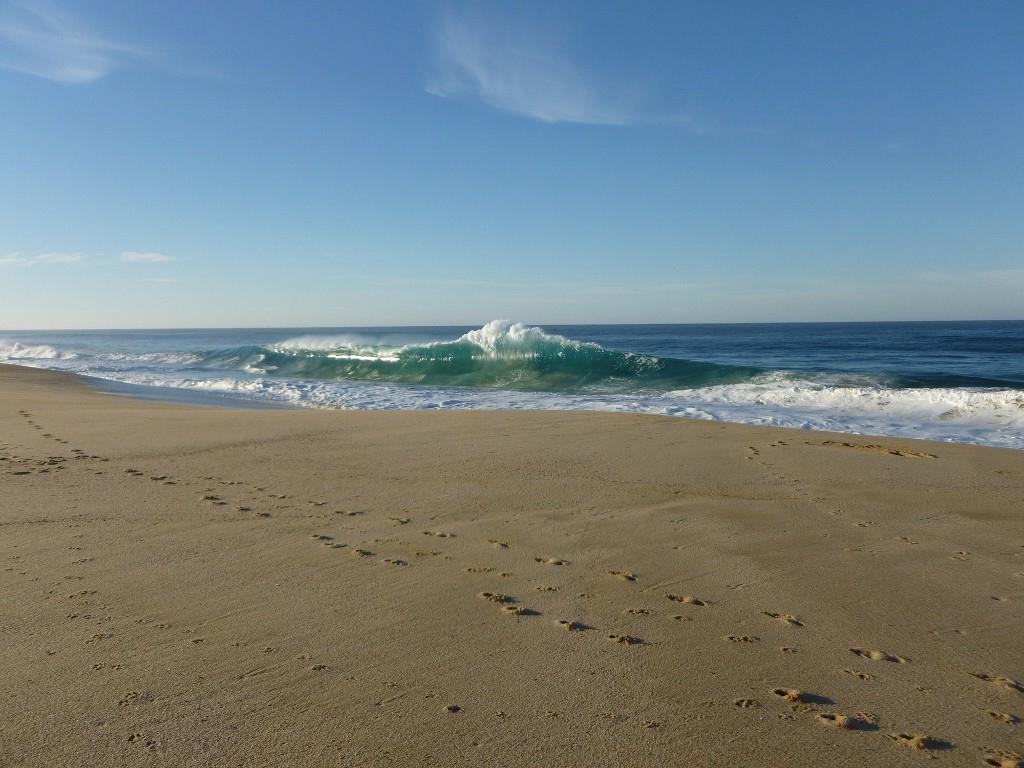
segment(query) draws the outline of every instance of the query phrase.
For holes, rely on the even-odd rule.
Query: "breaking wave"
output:
[[[300,337],[272,345],[244,347],[206,353],[196,365],[201,368],[242,370],[249,373],[307,379],[376,381],[392,383],[558,392],[598,390],[608,392],[652,392],[746,381],[762,373],[761,369],[613,351],[593,343],[577,341],[544,332],[539,328],[498,320],[451,341],[395,346],[362,343],[354,337]]]

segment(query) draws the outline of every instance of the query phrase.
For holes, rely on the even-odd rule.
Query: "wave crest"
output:
[[[542,328],[496,319],[453,340],[399,346],[374,344],[357,337],[299,337],[272,345],[218,351],[207,354],[198,367],[236,370],[280,376],[335,380],[350,380],[539,391],[664,392],[675,388],[704,386],[745,381],[762,372],[758,369],[608,350],[595,343],[574,340],[545,332]]]
[[[0,361],[17,360],[55,360],[72,359],[77,356],[74,352],[62,351],[52,346],[44,344],[36,345],[25,345],[18,342],[10,344],[0,343]]]

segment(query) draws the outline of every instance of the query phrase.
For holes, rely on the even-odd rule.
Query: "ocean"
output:
[[[257,402],[321,408],[593,410],[657,414],[690,418],[875,435],[902,436],[1024,449],[1024,321],[669,325],[615,325],[533,326],[497,320],[478,327],[427,327],[68,331],[0,331],[0,362],[70,371],[106,381],[149,388],[143,391],[172,400],[185,393],[201,393],[205,402]]]

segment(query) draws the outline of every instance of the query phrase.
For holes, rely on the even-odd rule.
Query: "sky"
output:
[[[538,323],[739,322],[1024,318],[1024,4],[1017,2],[623,2],[328,2],[209,0],[0,0],[0,329],[477,324],[500,317]]]

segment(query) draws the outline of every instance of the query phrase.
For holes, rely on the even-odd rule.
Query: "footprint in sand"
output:
[[[353,548],[352,551],[354,555],[361,557],[369,557],[374,555],[374,552],[365,549],[357,548]]]
[[[505,549],[509,548],[509,543],[505,542],[494,539],[489,539],[488,542],[493,546],[498,549]]]
[[[876,444],[858,444],[844,441],[828,440],[819,444],[823,446],[827,446],[844,447],[867,452],[871,452],[891,455],[903,457],[933,459],[938,458],[936,455],[904,448],[894,448],[883,446]]]
[[[983,748],[984,754],[983,763],[994,768],[1024,768],[1024,757],[1019,753],[1005,750],[990,748]]]
[[[555,624],[566,631],[573,632],[583,631],[590,628],[586,625],[579,622],[568,620],[556,620]]]
[[[760,706],[759,702],[755,699],[747,698],[739,698],[732,701],[735,706],[742,708],[755,708]]]
[[[897,663],[908,663],[911,661],[909,658],[891,654],[881,651],[873,649],[849,648],[850,652],[857,656],[874,661],[883,661]]]
[[[147,703],[153,700],[152,694],[135,691],[130,691],[121,698],[118,702],[118,706],[125,707],[137,703]]]
[[[155,751],[160,746],[159,742],[151,738],[146,737],[140,733],[134,733],[127,737],[127,742],[131,744],[140,744],[145,747],[148,751]]]
[[[869,680],[874,679],[872,675],[855,670],[847,669],[842,670],[847,674],[848,674],[861,680]]]
[[[621,580],[632,582],[637,580],[637,576],[630,571],[620,570],[609,571],[609,575],[613,576]]]
[[[971,676],[998,686],[1010,691],[1014,691],[1020,693],[1024,693],[1024,685],[1017,681],[1011,678],[999,675],[995,675],[986,673],[969,673]]]
[[[652,615],[653,613],[652,609],[640,608],[630,608],[623,612],[628,614],[635,615]]]
[[[924,734],[916,734],[905,732],[890,734],[888,737],[897,743],[919,751],[930,751],[934,750],[947,749],[952,746],[949,742]]]
[[[815,719],[822,724],[840,729],[867,731],[873,731],[878,729],[877,719],[872,716],[864,716],[861,712],[856,716],[849,716],[844,714],[828,712],[819,712],[815,714]]]
[[[680,603],[691,605],[704,607],[709,605],[709,602],[700,598],[689,595],[677,595],[669,593],[665,595],[669,600]]]
[[[835,704],[830,698],[798,689],[792,688],[777,687],[769,691],[774,695],[790,703],[809,704]]]
[[[385,558],[380,562],[387,564],[395,566],[407,566],[410,564],[408,562],[401,559],[393,558]]]
[[[535,557],[534,560],[539,563],[550,565],[559,566],[563,566],[569,564],[569,562],[565,560],[557,558],[547,557]]]
[[[633,645],[640,645],[645,644],[643,640],[635,636],[618,634],[609,634],[607,639],[619,644],[623,644],[628,646]]]
[[[993,710],[987,710],[987,714],[994,719],[1009,725],[1014,725],[1020,723],[1021,719],[1014,714],[1001,712]]]
[[[801,620],[794,616],[786,613],[766,611],[762,611],[761,614],[795,627],[803,627],[804,623]]]
[[[410,518],[404,517],[390,516],[392,517],[387,518],[398,525],[403,525],[407,524],[411,521]]]
[[[517,602],[514,597],[502,593],[482,592],[478,596],[484,600],[501,604],[511,604]]]
[[[730,642],[739,643],[754,643],[760,641],[759,637],[747,635],[727,635],[723,637],[723,639]]]
[[[774,695],[781,698],[786,701],[791,702],[804,702],[805,693],[799,689],[781,688],[775,688],[770,691]]]
[[[434,531],[423,531],[424,535],[440,538],[454,538],[455,534],[447,532],[438,531]]]
[[[851,727],[851,718],[843,714],[827,712],[819,712],[815,714],[815,719],[821,723],[832,727],[845,729]]]
[[[504,605],[501,610],[508,614],[518,616],[532,616],[539,615],[539,612],[534,610],[517,605]]]

